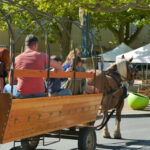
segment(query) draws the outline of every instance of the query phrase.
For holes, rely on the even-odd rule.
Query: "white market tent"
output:
[[[116,61],[116,56],[127,52],[131,51],[132,49],[124,43],[121,43],[119,46],[110,51],[103,54],[104,62],[104,70],[108,67],[113,63]],[[101,63],[100,64],[99,62],[98,67],[101,71]]]
[[[124,43],[121,43],[119,46],[110,51],[103,54],[104,62],[106,61],[109,62],[115,62],[116,60],[116,56],[130,51],[133,49],[131,48]]]
[[[148,44],[139,48],[123,54],[127,60],[128,59],[130,59],[133,55],[133,59],[132,63],[146,64],[150,64],[150,44]],[[116,55],[116,60],[122,59],[121,58],[122,55],[118,55],[117,57]]]

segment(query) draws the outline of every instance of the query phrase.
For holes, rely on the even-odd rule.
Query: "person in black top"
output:
[[[61,96],[68,95],[72,95],[71,91],[68,89],[61,88],[61,83],[65,80],[67,79],[57,78],[51,78],[50,81],[50,86],[48,88],[48,95],[55,96]],[[60,57],[56,56],[52,56],[51,59],[55,61],[56,61],[62,65],[62,61]],[[53,68],[50,68],[50,70],[53,70]],[[47,86],[47,83],[46,84]]]

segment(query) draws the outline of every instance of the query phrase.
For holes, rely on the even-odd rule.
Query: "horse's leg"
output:
[[[116,110],[116,124],[114,132],[114,138],[117,139],[121,139],[120,125],[121,119],[121,115],[122,109],[124,105],[124,101],[123,101],[119,109]]]
[[[111,138],[108,128],[107,124],[106,124],[103,129],[103,137],[106,138]],[[105,116],[104,114],[106,113],[106,119],[105,117],[105,121],[108,116],[108,112],[107,111],[105,112],[104,110],[103,115],[104,118]]]

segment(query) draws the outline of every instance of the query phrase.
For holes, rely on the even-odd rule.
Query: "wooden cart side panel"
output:
[[[7,123],[10,110],[12,102],[11,97],[11,95],[9,94],[0,93],[0,143],[2,143],[3,138],[5,131]]]
[[[17,77],[34,77],[47,78],[48,76],[48,71],[42,70],[24,70],[26,69],[22,70],[16,69],[14,71],[14,76]],[[50,71],[50,77],[53,78],[74,78],[74,72],[61,72],[57,73],[53,71]],[[94,78],[94,73],[90,72],[76,72],[76,78]]]
[[[97,112],[100,104],[102,94],[91,94],[89,95],[84,95],[66,96],[48,97],[33,99],[27,99],[13,100],[12,107],[7,125],[7,126],[3,140],[3,143],[25,138],[42,134],[49,132],[55,131],[60,129],[67,128],[78,125],[79,124],[87,123],[93,121],[97,120],[96,119]]]

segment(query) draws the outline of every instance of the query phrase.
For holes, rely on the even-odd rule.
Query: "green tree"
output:
[[[81,6],[91,12],[91,15],[92,25],[97,27],[98,30],[103,29],[109,29],[113,34],[116,38],[116,41],[113,41],[119,43],[123,42],[129,45],[135,40],[140,32],[144,26],[150,24],[150,9],[149,0],[87,0],[86,2],[82,1],[80,3]],[[131,27],[133,27],[133,25],[137,27],[136,28],[134,32],[131,32]]]
[[[150,11],[149,0],[83,0],[66,0],[68,1],[60,0],[54,0],[56,1],[48,0],[35,0],[31,1],[25,0],[15,0],[13,1],[5,1],[6,3],[0,3],[0,5],[3,11],[8,14],[17,11],[17,13],[11,14],[9,18],[14,25],[18,28],[22,30],[29,26],[27,32],[31,32],[38,28],[38,24],[35,22],[35,18],[27,11],[22,11],[22,6],[28,8],[36,17],[44,27],[48,34],[49,41],[53,42],[58,40],[61,46],[62,52],[62,56],[64,59],[70,49],[70,38],[67,34],[71,35],[72,27],[72,23],[71,21],[75,21],[79,20],[78,17],[79,6],[91,12],[91,28],[96,26],[98,30],[105,28],[109,29],[113,34],[116,38],[115,42],[119,43],[124,42],[130,45],[134,40],[140,32],[143,27],[144,26],[150,23],[150,15],[149,17]],[[0,19],[1,30],[5,30],[6,26],[6,22]],[[62,22],[63,26],[61,26],[59,22],[58,24],[57,19],[61,21],[60,17],[65,18],[71,20],[70,22],[63,20]],[[136,25],[136,30],[131,33],[130,31],[132,25]],[[43,32],[39,29],[35,31],[40,34]],[[50,17],[51,15],[57,17],[57,18]],[[20,4],[20,8],[19,6],[16,2]],[[67,28],[67,33],[66,31]]]
[[[145,10],[150,10],[150,4],[149,0],[87,0],[85,1],[80,1],[80,5],[84,8],[85,8],[93,12],[122,12],[132,8],[132,9]]]
[[[116,39],[117,40],[113,41],[119,44],[123,42],[127,44],[128,45],[132,44],[137,37],[144,26],[149,24],[150,22],[150,11],[148,10],[144,10],[128,9],[127,11],[119,12],[120,13],[115,12],[111,13],[109,12],[105,12],[93,13],[91,17],[93,26],[97,26],[98,30],[104,29],[109,29],[113,34]],[[131,27],[132,29],[134,25],[135,28],[136,29],[131,31]]]
[[[38,10],[45,12],[45,17],[47,13],[48,14],[52,15],[56,17],[58,17],[58,21],[60,16],[62,19],[63,17],[61,24],[57,22],[57,20],[53,19],[55,20],[51,25],[52,32],[54,36],[56,36],[61,46],[61,53],[63,58],[65,58],[69,52],[71,43],[70,44],[71,40],[70,37],[72,29],[72,21],[76,21],[78,18],[78,8],[76,4],[73,0],[69,1],[59,0],[52,1],[54,0],[34,0],[35,5],[36,5]],[[66,19],[70,20],[71,21],[66,21]]]
[[[10,17],[9,18],[14,26],[21,30],[23,30],[29,26],[30,28],[27,29],[25,33],[29,33],[33,31],[37,28],[38,28],[38,24],[35,22],[35,18],[30,14],[33,13],[40,22],[41,23],[48,34],[49,41],[53,42],[58,40],[60,44],[62,50],[61,53],[63,58],[65,58],[68,53],[70,49],[70,37],[72,29],[72,21],[74,21],[78,19],[78,9],[77,5],[73,1],[55,0],[56,1],[48,0],[35,0],[31,1],[25,0],[16,0],[12,2],[12,1],[5,3],[0,3],[1,7],[4,12],[11,13]],[[6,22],[2,20],[1,21],[0,23],[2,27],[3,26],[2,30],[6,29]],[[35,31],[40,35],[42,32],[39,27],[39,29]],[[22,11],[23,8],[27,8],[30,12],[26,10],[27,11]],[[66,21],[67,18],[69,20],[71,21]],[[12,13],[16,11],[18,13]],[[60,17],[65,19],[59,19]],[[53,15],[54,16],[56,17],[54,19]],[[60,21],[61,23],[57,22]]]

